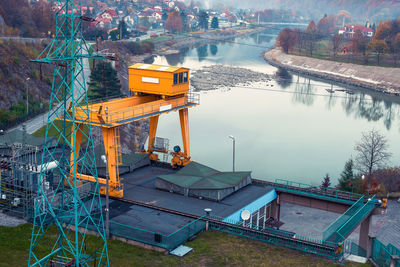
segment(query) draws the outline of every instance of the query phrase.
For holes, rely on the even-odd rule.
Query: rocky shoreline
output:
[[[400,74],[400,68],[390,68],[360,65],[348,63],[337,62],[287,54],[283,53],[280,48],[273,48],[263,54],[264,59],[273,66],[291,71],[297,73],[314,77],[333,81],[354,87],[372,90],[393,95],[400,95],[400,84],[399,80]]]

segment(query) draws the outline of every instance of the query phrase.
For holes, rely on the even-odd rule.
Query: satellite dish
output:
[[[250,216],[251,214],[249,210],[243,210],[241,213],[241,219],[244,221],[248,220],[249,218],[250,220]]]

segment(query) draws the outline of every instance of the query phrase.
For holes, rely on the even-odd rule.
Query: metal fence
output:
[[[172,233],[168,235],[163,234],[127,225],[119,223],[114,221],[110,221],[110,233],[116,236],[126,238],[147,244],[163,248],[167,250],[171,250],[175,248],[185,242],[193,236],[204,230],[206,222],[204,220],[202,216]]]
[[[391,258],[391,254],[387,246],[383,245],[380,241],[375,238],[374,238],[372,242],[372,252],[371,256],[374,261],[380,266],[390,266]],[[398,267],[399,265],[395,266]]]

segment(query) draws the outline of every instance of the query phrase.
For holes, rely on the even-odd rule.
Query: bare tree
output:
[[[368,194],[369,192],[372,176],[372,172],[376,169],[384,166],[392,155],[388,152],[388,148],[387,139],[377,131],[374,129],[368,132],[363,132],[362,135],[361,140],[356,144],[355,149],[357,151],[356,162],[356,168],[360,171],[364,173],[368,173]]]

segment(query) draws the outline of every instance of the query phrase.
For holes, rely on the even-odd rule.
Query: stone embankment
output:
[[[280,48],[275,48],[265,52],[263,56],[268,63],[274,66],[298,73],[313,76],[319,78],[336,81],[347,85],[374,90],[389,94],[400,95],[400,68],[391,68],[372,66],[367,66],[348,63],[344,63],[293,55],[283,53]]]

